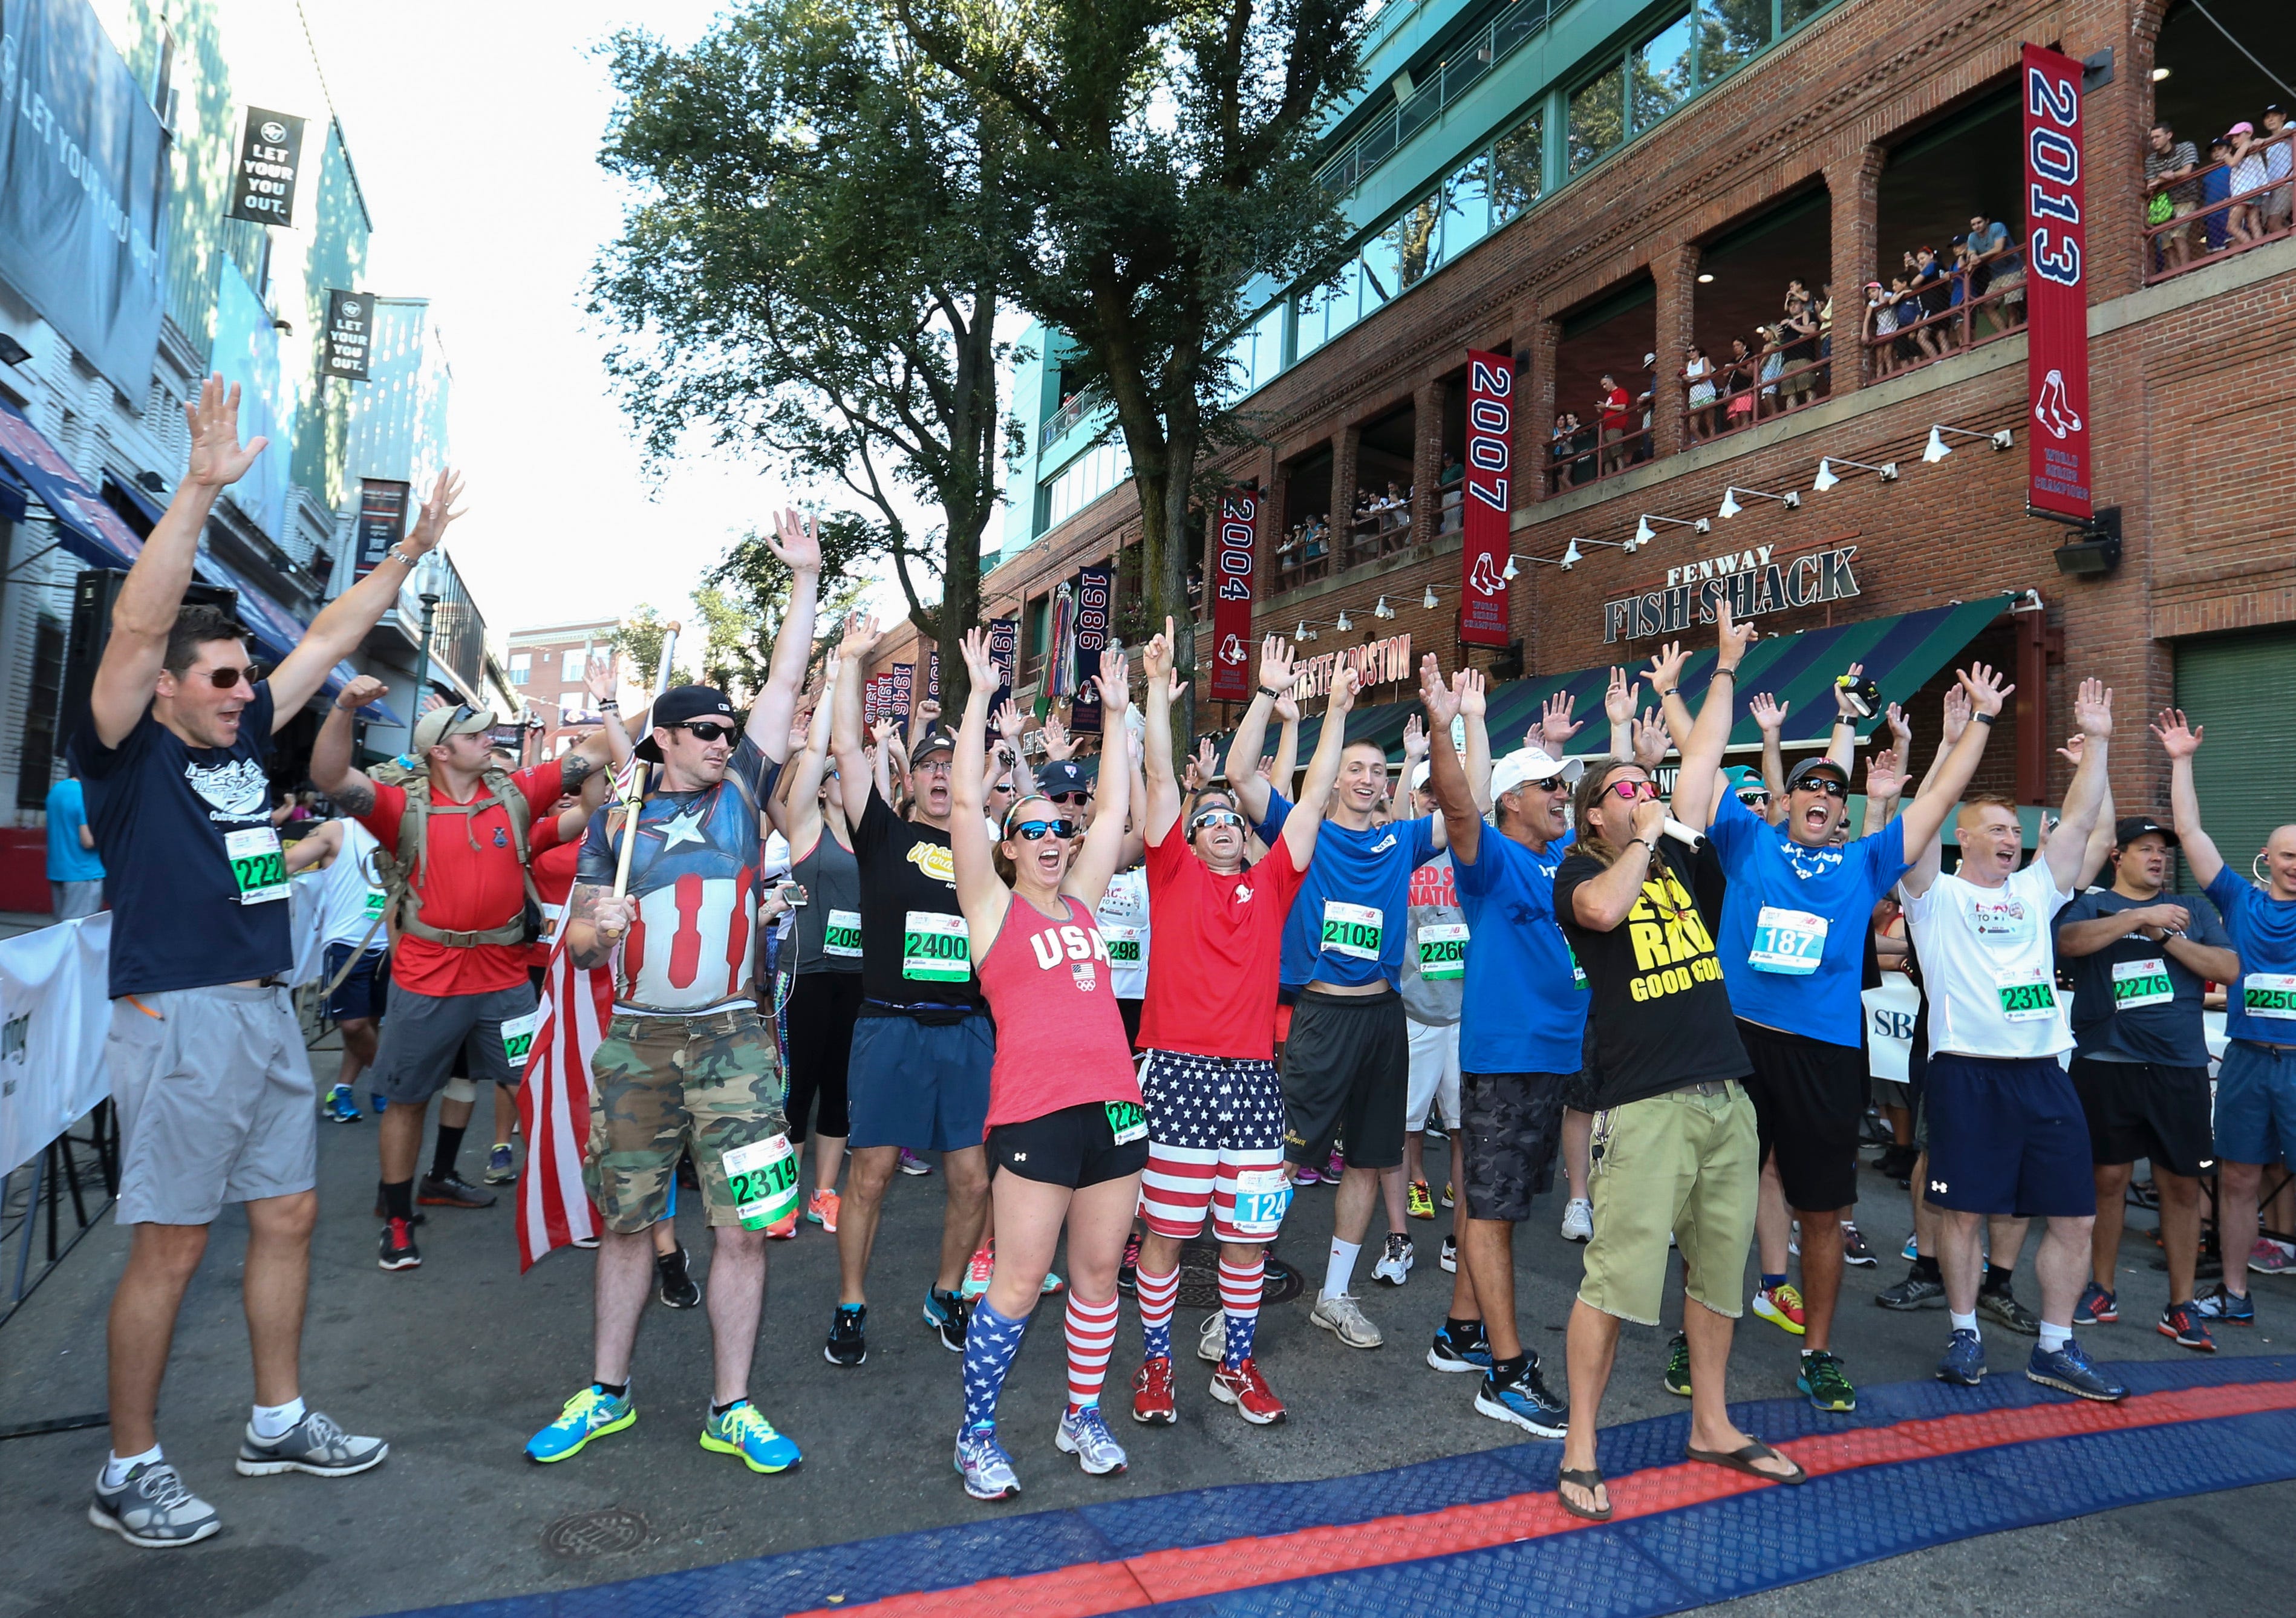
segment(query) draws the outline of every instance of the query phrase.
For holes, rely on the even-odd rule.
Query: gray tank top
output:
[[[791,880],[805,889],[808,901],[795,910],[796,957],[792,972],[800,974],[827,972],[860,973],[862,956],[859,885],[857,859],[824,824],[811,852],[793,863]]]

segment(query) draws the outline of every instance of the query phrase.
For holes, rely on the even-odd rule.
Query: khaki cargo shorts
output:
[[[780,1070],[773,1036],[752,1006],[744,1005],[695,1017],[616,1015],[593,1056],[590,1130],[583,1163],[583,1179],[608,1228],[623,1236],[640,1234],[664,1217],[678,1158],[690,1148],[713,1228],[737,1225],[736,1207],[722,1163],[722,1154],[785,1133],[786,1080]]]
[[[1742,1313],[1746,1259],[1753,1234],[1759,1172],[1757,1120],[1751,1099],[1742,1083],[1722,1081],[1627,1104],[1595,1115],[1591,1185],[1594,1233],[1586,1249],[1579,1300],[1605,1313],[1644,1325],[1658,1325],[1667,1276],[1669,1233],[1684,1256],[1686,1294],[1717,1314],[1734,1319]]]

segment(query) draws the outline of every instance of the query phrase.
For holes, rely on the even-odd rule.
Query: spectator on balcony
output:
[[[1950,324],[1933,319],[1947,313],[1951,306],[1951,279],[1931,248],[1925,244],[1917,251],[1908,286],[1919,308],[1918,320],[1932,323],[1917,325],[1915,337],[1923,352],[1931,358],[1943,357],[1955,346]]]
[[[1601,446],[1600,472],[1603,476],[1622,470],[1627,463],[1626,439],[1631,418],[1629,397],[1612,374],[1605,373],[1601,377],[1597,403]]]
[[[1784,367],[1781,326],[1774,324],[1757,327],[1757,335],[1760,341],[1759,372],[1760,382],[1757,415],[1765,417],[1777,414],[1781,408],[1780,390],[1776,382]]]
[[[1866,343],[1872,352],[1876,381],[1890,376],[1896,368],[1897,332],[1898,322],[1896,292],[1877,281],[1866,283],[1864,328]]]
[[[2233,194],[2232,172],[2233,147],[2230,135],[2214,137],[2210,145],[2210,166],[2202,177],[2202,197],[2206,250],[2211,253],[2221,251],[2233,242],[2232,209],[2226,207]]]
[[[1785,404],[1787,408],[1796,408],[1810,400],[1815,390],[1817,330],[1817,322],[1813,303],[1803,282],[1798,278],[1791,279],[1784,305],[1785,318],[1782,329],[1785,342],[1784,357]]]
[[[2291,186],[2292,170],[2296,170],[2296,154],[2292,154],[2286,111],[2276,103],[2264,108],[2264,157],[2268,183],[2274,184],[2260,203],[2260,221],[2263,233],[2268,234],[2288,230],[2292,222],[2292,204],[2296,204],[2296,186]]]
[[[2192,177],[2200,166],[2199,153],[2193,142],[2177,140],[2171,125],[2159,121],[2149,129],[2144,165],[2145,182],[2149,193],[2148,223],[2154,226],[2188,219],[2202,204],[2202,186]],[[2180,267],[2189,259],[2194,245],[2192,226],[2182,224],[2155,237],[2156,270]]]
[[[2229,227],[2236,245],[2248,245],[2264,238],[2262,194],[2270,176],[2252,124],[2245,120],[2234,124],[2226,134],[2230,141],[2231,191],[2235,201],[2230,210]]]
[[[1718,380],[1721,393],[1726,397],[1725,431],[1750,424],[1755,415],[1755,398],[1752,390],[1759,366],[1744,338],[1734,337],[1731,340],[1732,352],[1722,369]]]
[[[1306,560],[1311,563],[1322,559],[1329,553],[1329,535],[1328,523],[1319,516],[1308,519],[1305,533]]]
[[[1464,464],[1456,455],[1446,449],[1439,481],[1442,487],[1447,489],[1463,481],[1464,476]]]
[[[1383,508],[1387,513],[1385,527],[1397,528],[1409,525],[1410,520],[1410,494],[1391,480],[1388,485]]]
[[[1687,350],[1684,375],[1688,387],[1690,435],[1693,441],[1714,436],[1713,406],[1716,396],[1715,368],[1702,348],[1693,343]]]
[[[1658,385],[1657,361],[1655,352],[1645,352],[1644,388],[1636,402],[1640,412],[1641,430],[1636,436],[1631,459],[1638,463],[1651,459],[1654,437],[1651,431]]]

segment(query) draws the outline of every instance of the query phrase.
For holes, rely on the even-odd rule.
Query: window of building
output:
[[[1701,84],[1709,86],[1733,72],[1769,43],[1773,0],[1701,0],[1698,13],[1699,32],[1698,53]]]
[[[1056,526],[1131,476],[1129,456],[1119,438],[1098,444],[1063,467],[1043,493],[1042,506],[1044,520],[1038,530]]]
[[[510,683],[514,686],[524,686],[529,684],[532,654],[526,653],[512,653],[508,662],[507,672]]]
[[[562,661],[562,679],[563,683],[579,683],[585,677],[585,652],[579,648],[564,651]]]
[[[1622,68],[1616,66],[1570,94],[1568,109],[1567,149],[1569,171],[1575,176],[1625,141]]]
[[[1490,205],[1493,229],[1520,215],[1538,200],[1543,187],[1543,155],[1540,119],[1535,114],[1499,137],[1492,150],[1490,163]]]
[[[1696,62],[1693,20],[1687,11],[1636,49],[1629,61],[1633,86],[1633,123],[1636,134],[1651,127],[1690,98],[1696,87]]]
[[[62,682],[66,636],[61,620],[42,612],[36,620],[30,684],[20,753],[18,805],[20,810],[44,809],[53,770],[55,735]]]
[[[1489,174],[1490,158],[1488,152],[1478,152],[1451,177],[1445,188],[1445,206],[1442,218],[1443,261],[1455,259],[1482,239],[1490,227]]]
[[[1791,31],[1833,4],[1833,0],[1780,0],[1780,34]]]

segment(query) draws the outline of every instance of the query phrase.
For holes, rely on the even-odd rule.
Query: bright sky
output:
[[[619,233],[624,194],[595,158],[614,101],[596,47],[619,28],[637,23],[678,45],[700,37],[719,9],[699,0],[564,0],[547,5],[402,0],[382,12],[337,0],[306,0],[305,10],[374,221],[366,289],[382,295],[430,297],[454,368],[450,430],[472,514],[452,530],[448,548],[480,604],[495,642],[526,623],[619,615],[644,601],[693,621],[685,595],[738,535],[808,492],[734,458],[698,450],[659,478],[649,477],[602,368],[611,334],[582,315],[582,285],[600,246]],[[896,612],[897,587],[880,592],[879,612]]]

